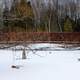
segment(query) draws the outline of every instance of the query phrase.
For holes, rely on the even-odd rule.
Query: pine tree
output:
[[[65,32],[73,32],[73,25],[72,21],[68,16],[65,20],[64,25],[64,29],[63,27],[64,31]]]
[[[32,18],[33,16],[33,10],[32,10],[30,2],[26,2],[26,0],[22,0],[17,4],[16,8],[16,12],[18,12],[15,14],[19,14],[16,16],[23,17],[28,17]]]
[[[21,19],[13,22],[15,27],[16,25],[18,28],[22,28],[20,27],[24,28],[25,32],[27,28],[27,32],[28,30],[28,29],[32,27],[33,25],[33,20],[34,16],[32,8],[30,2],[25,1],[27,0],[22,0],[18,1],[14,0],[13,3],[13,4],[11,8],[11,16],[12,18],[16,18]],[[19,29],[17,30],[22,30],[20,29]],[[31,30],[32,29],[30,29],[30,30]]]

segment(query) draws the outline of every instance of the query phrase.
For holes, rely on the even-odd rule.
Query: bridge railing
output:
[[[57,41],[57,42],[61,41],[70,42],[80,42],[80,32],[76,32],[72,33],[74,32],[70,33],[72,32],[68,33],[56,33],[42,32],[9,32],[7,33],[0,33],[0,42],[5,41],[5,42],[9,41],[7,42],[12,41],[25,41],[38,42],[52,42]]]

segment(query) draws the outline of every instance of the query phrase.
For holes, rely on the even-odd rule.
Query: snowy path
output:
[[[13,58],[13,54],[14,52],[6,50],[5,51],[1,50],[0,51],[0,80],[80,80],[80,61],[79,63],[78,58],[80,58],[80,51],[52,51],[50,55],[48,51],[43,52],[45,51],[41,52],[40,51],[38,52],[36,53],[42,55],[45,57],[40,57],[36,55],[35,55],[30,52],[28,56],[30,59],[25,60],[27,61],[15,60]],[[19,69],[12,69],[11,66],[13,63],[24,66]],[[22,52],[17,52],[17,54],[19,54]]]

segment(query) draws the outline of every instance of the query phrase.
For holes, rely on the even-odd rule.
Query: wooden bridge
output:
[[[80,32],[75,32],[73,33],[74,32],[66,33],[62,33],[64,32],[60,33],[56,33],[42,32],[6,32],[8,33],[4,32],[0,32],[0,43],[64,43],[62,42],[69,43],[80,43]]]

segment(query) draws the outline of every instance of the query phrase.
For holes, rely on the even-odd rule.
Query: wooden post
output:
[[[26,59],[26,54],[25,49],[23,49],[22,58],[22,59]]]

